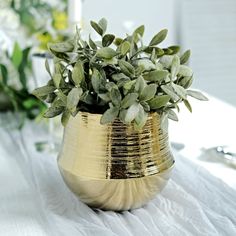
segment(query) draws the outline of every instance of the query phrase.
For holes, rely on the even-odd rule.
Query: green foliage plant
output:
[[[75,116],[80,111],[102,114],[100,124],[106,124],[118,119],[126,124],[133,123],[136,129],[142,129],[146,122],[149,113],[154,112],[158,112],[164,120],[168,118],[177,121],[178,119],[176,111],[179,111],[179,103],[183,102],[189,111],[193,111],[188,100],[189,96],[193,97],[199,100],[208,100],[205,96],[199,92],[189,89],[193,81],[193,71],[186,65],[190,56],[190,51],[188,50],[182,54],[179,53],[180,47],[176,45],[164,48],[160,48],[160,44],[164,41],[167,35],[167,29],[163,29],[153,37],[147,45],[144,45],[142,38],[144,34],[144,26],[142,25],[124,38],[120,38],[110,33],[106,33],[107,25],[107,20],[103,18],[98,22],[90,21],[92,27],[100,37],[100,41],[93,41],[90,36],[86,42],[81,36],[80,30],[78,29],[73,39],[64,42],[48,45],[49,50],[53,56],[55,68],[53,74],[50,70],[46,60],[46,68],[52,79],[45,86],[35,89],[33,94],[42,100],[47,102],[51,105],[44,114],[45,117],[50,118],[62,114],[61,120],[65,126],[70,116]]]

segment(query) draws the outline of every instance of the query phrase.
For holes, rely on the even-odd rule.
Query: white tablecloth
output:
[[[202,235],[213,236],[236,235],[236,192],[222,181],[215,177],[198,164],[173,150],[176,161],[176,165],[169,183],[162,193],[144,207],[136,210],[128,211],[122,213],[106,212],[99,210],[94,211],[80,201],[68,190],[61,177],[57,167],[55,154],[40,153],[35,150],[34,143],[46,139],[44,127],[28,122],[22,132],[14,131],[0,127],[0,236],[57,236],[61,235],[66,236],[88,236],[92,235],[101,236],[134,236],[157,236],[161,235],[165,236]],[[192,136],[191,127],[189,131]]]

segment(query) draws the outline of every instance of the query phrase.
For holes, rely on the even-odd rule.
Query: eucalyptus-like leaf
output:
[[[121,122],[125,123],[125,118],[127,113],[127,109],[121,109],[119,113],[119,118]]]
[[[168,118],[174,121],[178,121],[178,117],[176,113],[171,109],[169,110],[168,110],[167,114],[168,112]]]
[[[48,108],[45,112],[43,116],[46,118],[52,118],[59,115],[63,112],[65,108],[61,106],[55,106],[57,107],[52,106]]]
[[[81,96],[83,92],[81,88],[76,88],[76,87],[72,89],[69,93],[67,99],[67,108],[72,114],[75,111],[78,104]]]
[[[90,21],[90,24],[95,31],[100,35],[102,36],[103,34],[103,29],[100,25],[93,21]]]
[[[135,118],[137,115],[139,111],[139,104],[136,102],[128,108],[125,118],[125,123],[128,124],[132,122]]]
[[[62,115],[61,118],[61,122],[64,127],[66,127],[67,124],[71,115],[69,111],[67,110],[65,110]]]
[[[74,46],[71,41],[65,41],[67,42],[52,43],[48,43],[48,47],[51,51],[61,53],[72,52],[74,48]]]
[[[171,99],[173,99],[175,101],[179,100],[179,97],[174,90],[170,85],[162,85],[161,88],[165,93],[171,97]]]
[[[148,102],[149,105],[151,109],[156,110],[156,109],[160,109],[162,107],[166,106],[169,101],[171,97],[168,95],[158,95],[160,96],[155,96],[154,98],[149,101]]]
[[[100,92],[100,87],[103,85],[101,76],[100,72],[96,69],[94,69],[92,73],[91,81],[92,85],[92,86],[95,92],[98,93]]]
[[[123,108],[127,108],[131,106],[131,105],[135,103],[138,97],[138,94],[136,93],[130,93],[126,95],[123,99],[121,103],[121,107]]]
[[[186,99],[187,93],[186,91],[182,86],[172,83],[172,86],[177,95],[183,99]]]
[[[141,36],[142,37],[143,37],[145,29],[145,27],[146,26],[143,25],[139,26],[139,27],[135,29],[134,34],[137,34]]]
[[[121,102],[122,96],[121,98],[121,94],[119,90],[119,89],[112,88],[110,94],[111,92],[111,100],[114,105],[115,106],[119,107]]]
[[[151,85],[147,85],[143,90],[140,95],[140,101],[147,101],[151,99],[155,96],[157,89],[157,85],[155,84],[149,84]]]
[[[115,38],[114,43],[117,47],[118,46],[122,44],[121,43],[123,42],[123,39],[121,38]]]
[[[129,52],[130,48],[130,42],[126,41],[125,41],[120,45],[121,54],[124,56]]]
[[[57,73],[56,72],[53,76],[53,78],[54,84],[56,88],[59,88],[61,80],[61,74]]]
[[[56,88],[53,86],[45,85],[47,86],[43,86],[35,89],[32,93],[33,95],[39,98],[41,98],[48,95],[49,94],[55,91]]]
[[[187,63],[191,55],[191,51],[189,50],[187,50],[187,52],[186,50],[180,58],[180,63],[183,64]]]
[[[136,91],[141,94],[141,93],[143,90],[147,85],[146,81],[144,80],[143,76],[139,76],[136,81],[135,88]]]
[[[111,99],[109,93],[101,93],[97,95],[104,101],[107,102],[111,101]]]
[[[142,71],[146,71],[155,70],[156,68],[155,64],[150,60],[148,59],[142,59],[138,60],[136,64],[137,66],[142,68]]]
[[[140,102],[140,103],[143,107],[145,112],[149,112],[150,111],[150,107],[148,103],[149,102],[143,101]]]
[[[178,56],[176,54],[173,58],[171,68],[171,78],[174,79],[177,75],[179,73],[180,65],[180,60]]]
[[[119,80],[124,79],[128,79],[130,78],[126,75],[122,73],[118,73],[116,74],[112,74],[112,78],[113,80],[118,82]]]
[[[199,91],[191,90],[187,90],[187,95],[192,97],[201,101],[208,101],[208,98],[200,92]]]
[[[113,122],[117,117],[119,113],[119,108],[115,107],[112,107],[107,110],[106,111],[102,116],[100,122],[101,124],[105,124]]]
[[[185,77],[190,77],[194,74],[193,73],[192,69],[185,65],[180,65],[178,74]]]
[[[134,126],[136,130],[141,130],[144,126],[145,125],[148,118],[148,113],[144,111],[144,110],[143,106],[139,104],[139,110],[135,118],[135,121]]]
[[[135,73],[135,70],[133,66],[128,62],[124,60],[120,60],[119,59],[118,64],[121,70],[125,75],[133,77]]]
[[[107,20],[104,18],[103,18],[99,20],[98,24],[101,28],[104,35],[107,29]]]
[[[136,80],[131,80],[133,81],[129,81],[124,84],[123,88],[128,91],[130,91],[136,83]]]
[[[90,34],[89,36],[89,45],[93,50],[97,50],[97,47],[94,41],[92,40]]]
[[[157,34],[153,37],[149,44],[149,46],[154,46],[160,43],[165,40],[165,39],[167,35],[168,31],[167,29],[164,29],[162,30]]]
[[[47,58],[45,61],[45,66],[46,70],[52,79],[52,72],[51,74],[49,63]]]
[[[143,75],[144,79],[148,81],[155,82],[162,82],[169,74],[170,73],[166,70],[153,70],[155,71],[151,71]]]
[[[78,60],[75,65],[72,72],[72,79],[76,86],[80,85],[80,84],[85,77],[84,74],[84,70],[82,61]]]
[[[117,53],[114,49],[107,47],[103,47],[105,48],[101,48],[97,50],[96,55],[98,57],[106,59],[110,59],[116,56],[117,54]]]
[[[104,35],[102,39],[102,43],[103,47],[109,47],[107,46],[111,45],[115,38],[115,36],[111,34],[107,34],[105,35]]]
[[[174,45],[167,48],[171,50],[171,54],[169,55],[172,55],[177,54],[180,50],[180,46],[176,45]]]
[[[169,69],[171,67],[173,59],[173,56],[171,55],[165,55],[161,57],[159,61],[159,63],[163,65],[163,67]]]
[[[186,76],[188,77],[184,77],[179,80],[178,81],[178,85],[179,85],[185,88],[186,89],[190,87],[193,81],[193,76]]]
[[[188,110],[192,113],[192,109],[191,105],[188,100],[183,100],[184,103]]]

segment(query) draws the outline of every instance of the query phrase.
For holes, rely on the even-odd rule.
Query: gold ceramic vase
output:
[[[160,116],[156,113],[151,113],[148,118],[147,123],[141,131],[135,131],[133,125],[126,125],[116,119],[112,124],[102,125],[100,123],[101,115],[84,112],[79,112],[75,118],[71,117],[64,131],[64,136],[62,148],[58,160],[58,165],[65,182],[68,186],[80,199],[91,207],[117,211],[133,209],[140,207],[155,197],[156,194],[161,191],[166,184],[169,178],[171,170],[174,164],[174,160],[169,146],[168,133],[161,130],[160,125]]]

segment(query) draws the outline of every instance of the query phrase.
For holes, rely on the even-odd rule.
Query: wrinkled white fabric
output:
[[[29,122],[21,133],[17,131],[10,131],[6,129],[0,128],[0,184],[1,188],[0,195],[0,236],[47,236],[57,236],[61,235],[70,236],[141,236],[178,236],[205,235],[209,236],[236,235],[236,192],[221,181],[209,174],[206,170],[190,161],[173,150],[176,161],[176,165],[171,178],[168,184],[161,194],[157,195],[156,198],[140,209],[118,213],[91,209],[76,198],[69,190],[64,183],[57,167],[55,154],[40,153],[35,150],[34,142],[46,139],[45,129]]]

